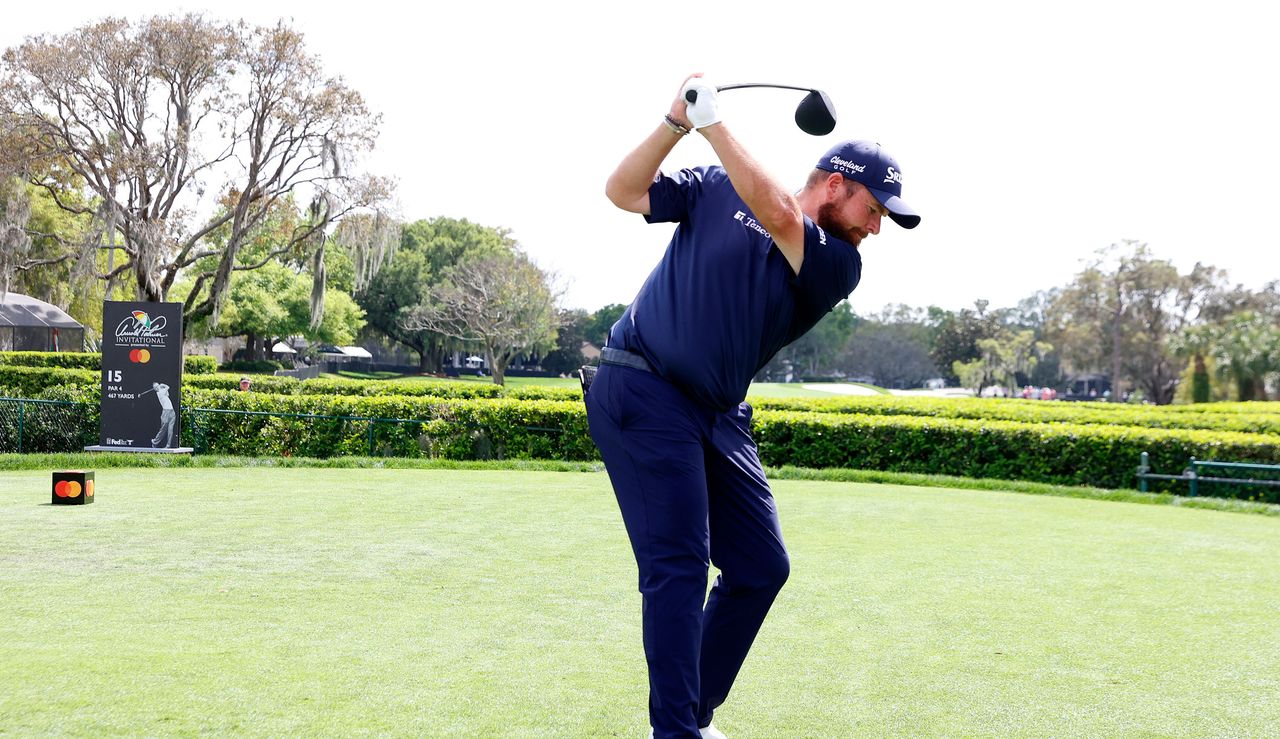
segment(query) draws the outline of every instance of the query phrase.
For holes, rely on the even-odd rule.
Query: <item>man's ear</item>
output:
[[[826,179],[826,193],[828,197],[828,201],[839,199],[845,188],[845,179],[841,174],[832,172]]]

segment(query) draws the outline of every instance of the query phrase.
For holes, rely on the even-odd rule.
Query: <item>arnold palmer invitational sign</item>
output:
[[[190,452],[189,448],[180,447],[180,391],[183,366],[182,307],[180,303],[132,302],[105,301],[103,315],[101,414],[100,445],[88,449],[102,451]]]

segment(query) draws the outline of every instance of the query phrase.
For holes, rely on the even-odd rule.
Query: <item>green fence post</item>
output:
[[[1189,479],[1189,497],[1197,497],[1198,493],[1198,474],[1196,468],[1196,459],[1191,456],[1187,472]]]
[[[369,418],[368,439],[368,456],[374,456],[374,426],[376,422],[376,418]]]
[[[18,405],[18,426],[17,451],[20,455],[23,451],[24,415],[25,403],[19,400]]]
[[[1142,492],[1147,492],[1148,486],[1146,475],[1149,471],[1149,454],[1145,451],[1140,454],[1140,464],[1138,472],[1139,482],[1139,490]]]

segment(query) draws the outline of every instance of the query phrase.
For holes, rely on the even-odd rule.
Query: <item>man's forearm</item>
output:
[[[771,176],[742,146],[728,130],[723,122],[698,130],[712,146],[735,189],[759,222],[767,229],[797,272],[803,253],[803,213],[796,198]]]
[[[607,181],[606,194],[617,207],[635,213],[649,215],[648,190],[658,172],[662,162],[682,137],[662,123],[635,149],[625,157]]]

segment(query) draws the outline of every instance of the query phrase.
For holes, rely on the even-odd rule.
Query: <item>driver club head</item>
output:
[[[836,124],[836,116],[834,106],[825,92],[816,89],[810,91],[801,101],[795,111],[795,121],[799,128],[810,135],[822,136],[832,132]]]

